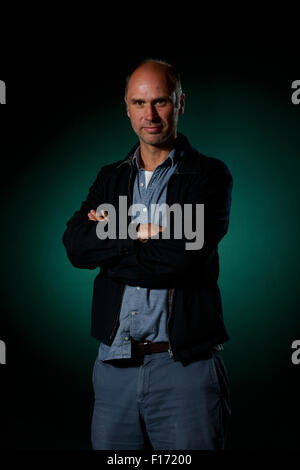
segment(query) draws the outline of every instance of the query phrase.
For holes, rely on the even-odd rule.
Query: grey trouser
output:
[[[214,352],[211,357],[200,359],[183,366],[179,360],[175,362],[168,352],[146,354],[139,365],[115,365],[96,359],[93,372],[93,381],[95,400],[92,421],[92,446],[94,450],[143,450],[147,449],[162,450],[178,450],[223,449],[230,410],[228,381],[226,369],[220,352]]]

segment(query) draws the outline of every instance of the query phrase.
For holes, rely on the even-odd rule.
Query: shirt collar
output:
[[[175,155],[175,148],[171,150],[171,151],[162,163],[158,165],[158,167],[165,166],[173,166],[175,163],[174,157]],[[134,162],[138,169],[142,169],[139,166],[138,162],[138,158],[140,150],[140,146],[139,145],[136,149],[132,158],[133,163]]]

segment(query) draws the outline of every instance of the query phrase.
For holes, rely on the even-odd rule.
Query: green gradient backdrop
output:
[[[225,320],[231,339],[225,346],[224,357],[231,381],[233,413],[229,444],[232,448],[279,447],[296,447],[296,425],[291,424],[300,410],[296,407],[300,370],[290,361],[292,340],[300,338],[298,314],[299,250],[299,174],[300,170],[299,147],[299,128],[300,108],[290,103],[290,81],[280,82],[281,89],[270,87],[267,80],[259,82],[232,77],[198,82],[188,75],[184,84],[186,92],[186,110],[178,127],[202,153],[219,158],[227,164],[233,174],[234,182],[230,228],[220,247],[220,286],[223,302]],[[92,364],[99,344],[90,335],[90,315],[93,280],[98,271],[74,269],[68,261],[62,242],[66,222],[84,199],[101,166],[123,158],[136,140],[121,100],[116,99],[108,109],[94,109],[82,118],[69,116],[68,124],[60,134],[54,134],[37,159],[32,160],[7,195],[7,203],[2,208],[1,246],[6,247],[2,253],[5,274],[2,278],[3,302],[9,314],[9,322],[17,337],[30,346],[29,358],[41,356],[52,365],[53,377],[56,367],[66,368],[68,376],[89,389]],[[48,122],[55,127],[56,114],[53,110]],[[26,345],[13,364],[21,357],[26,360],[27,351]],[[240,428],[246,424],[248,429],[242,437]],[[60,401],[58,391],[55,400]],[[19,119],[27,118],[25,113]]]

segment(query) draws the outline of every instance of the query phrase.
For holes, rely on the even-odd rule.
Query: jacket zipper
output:
[[[170,357],[174,356],[171,345],[170,336],[170,332],[169,325],[171,316],[173,309],[173,300],[174,296],[175,288],[172,288],[168,290],[168,308],[167,327],[167,332],[170,346],[168,350]],[[168,190],[170,182],[172,178],[173,174],[178,174],[178,168],[170,177],[168,182],[167,185],[166,196],[166,200],[167,202],[168,194]]]
[[[168,292],[168,310],[167,327],[167,331],[169,342],[170,347],[168,351],[170,355],[170,357],[173,357],[174,355],[171,346],[170,335],[170,331],[169,327],[170,319],[173,309],[173,300],[175,289],[176,288],[171,288]]]

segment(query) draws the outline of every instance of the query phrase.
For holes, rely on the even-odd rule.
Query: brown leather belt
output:
[[[142,355],[156,353],[169,351],[170,350],[170,346],[169,342],[158,342],[147,341],[143,342],[134,342],[134,346],[135,346],[138,353]],[[224,347],[220,344],[213,347],[213,350],[221,351]]]
[[[144,342],[138,342],[137,341],[136,346],[137,347],[139,354],[145,355],[143,354],[150,354],[154,353],[165,352],[169,350],[170,346],[168,342],[156,342],[146,341]]]

